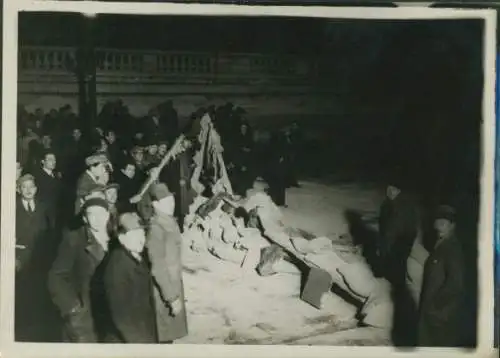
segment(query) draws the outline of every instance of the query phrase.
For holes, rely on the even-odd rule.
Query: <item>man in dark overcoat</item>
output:
[[[148,116],[144,124],[145,131],[145,135],[153,137],[153,136],[157,136],[163,139],[167,139],[166,136],[167,135],[165,126],[160,117],[159,109],[156,106],[149,111]]]
[[[37,189],[33,175],[26,174],[18,179],[18,193],[16,207],[16,248],[15,313],[15,340],[27,342],[43,342],[56,340],[58,334],[54,319],[55,311],[46,287],[47,275],[56,248],[53,236],[53,221],[47,208],[36,196]]]
[[[153,293],[153,280],[148,263],[143,254],[146,238],[145,231],[137,214],[133,213],[125,213],[119,217],[119,231],[118,240],[120,245],[111,252],[104,276],[104,282],[107,301],[110,309],[113,324],[107,340],[111,342],[126,343],[157,343],[156,317]]]
[[[107,229],[109,218],[108,204],[104,198],[92,198],[87,200],[82,208],[83,218],[83,226],[64,233],[57,257],[49,273],[49,288],[53,301],[59,310],[60,314],[64,321],[64,340],[69,342],[92,343],[102,341],[110,321],[108,308],[105,302],[102,277],[107,255],[110,238]]]
[[[418,346],[431,347],[456,347],[460,345],[461,330],[463,325],[461,320],[464,309],[463,299],[464,295],[464,263],[462,247],[456,236],[455,229],[455,210],[448,206],[441,206],[438,211],[434,225],[438,238],[433,250],[427,259],[424,268],[424,277],[420,300],[418,330]]]
[[[386,190],[386,197],[380,209],[379,224],[380,239],[379,248],[382,270],[385,274],[386,278],[395,286],[404,286],[406,281],[407,265],[407,261],[417,235],[418,229],[418,213],[416,205],[410,196],[403,190],[406,186],[406,182],[397,176],[393,178]]]
[[[60,172],[56,171],[57,161],[56,154],[51,150],[47,150],[42,156],[41,162],[38,168],[33,171],[33,174],[35,178],[38,189],[38,197],[47,207],[50,211],[52,216],[58,220],[61,212],[61,195],[63,191],[63,187],[62,178]]]
[[[274,132],[271,141],[269,144],[269,158],[266,158],[265,178],[269,186],[268,192],[274,203],[279,206],[286,207],[286,184],[287,162],[286,158],[287,156],[284,135],[279,132]]]
[[[153,216],[150,221],[147,240],[147,250],[155,286],[154,294],[156,307],[156,315],[159,343],[171,343],[175,340],[186,336],[188,332],[186,315],[182,274],[181,250],[182,244],[182,238],[178,224],[173,216],[175,208],[175,198],[164,183],[156,183],[150,189],[150,195],[154,212]]]

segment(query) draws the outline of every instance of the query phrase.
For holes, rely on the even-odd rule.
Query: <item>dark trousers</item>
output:
[[[394,286],[400,287],[406,285],[407,266],[407,262],[411,252],[416,235],[412,233],[397,237],[394,243],[382,253],[381,262],[383,272],[388,281]]]

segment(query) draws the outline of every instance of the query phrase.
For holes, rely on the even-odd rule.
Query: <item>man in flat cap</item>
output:
[[[49,273],[49,288],[54,303],[57,307],[64,322],[64,340],[68,342],[91,343],[101,342],[109,327],[109,314],[104,297],[102,279],[103,269],[107,255],[110,238],[107,228],[109,217],[108,203],[104,198],[94,197],[87,200],[82,207],[83,219],[83,225],[77,229],[69,230],[64,233],[57,257]]]
[[[433,347],[454,347],[460,345],[461,327],[461,315],[464,307],[463,298],[465,294],[464,283],[464,263],[462,247],[456,236],[456,212],[451,206],[440,206],[433,225],[437,235],[437,241],[425,264],[424,271],[424,278],[420,300],[418,330],[418,346]]]
[[[47,326],[46,320],[54,309],[51,303],[46,284],[46,276],[57,247],[53,230],[53,221],[47,208],[43,203],[37,199],[37,188],[34,177],[28,173],[19,178],[17,183],[18,191],[16,203],[16,276],[15,284],[16,288],[15,295],[15,341],[32,342],[39,342],[50,341],[56,338],[53,327]]]
[[[108,335],[107,340],[111,342],[128,343],[157,343],[156,312],[153,297],[153,280],[148,263],[143,254],[146,241],[145,229],[141,223],[139,216],[135,213],[125,213],[119,216],[119,229],[118,240],[120,245],[111,252],[104,276],[104,282],[107,301],[109,305],[113,323],[112,328]]]
[[[146,151],[144,156],[145,166],[148,167],[152,165],[156,165],[159,163],[158,156],[158,139],[156,135],[151,135],[146,138]]]
[[[80,177],[77,184],[75,208],[75,214],[79,214],[83,200],[92,190],[96,184],[104,186],[109,182],[109,175],[107,166],[109,162],[107,157],[103,154],[92,154],[86,158],[85,162],[87,169]]]
[[[179,227],[174,217],[175,205],[175,198],[164,183],[155,183],[150,188],[150,195],[154,213],[150,223],[147,242],[148,253],[151,264],[152,275],[156,283],[155,288],[155,300],[157,316],[158,337],[160,343],[170,343],[187,335],[187,320],[185,308],[183,283],[182,278],[181,245],[181,235]]]

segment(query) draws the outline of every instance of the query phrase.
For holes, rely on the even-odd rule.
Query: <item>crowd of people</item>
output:
[[[196,122],[208,112],[221,138],[224,149],[224,158],[236,195],[244,196],[258,176],[265,177],[272,197],[280,205],[285,205],[285,188],[298,184],[293,169],[295,133],[299,132],[297,126],[276,133],[270,143],[273,147],[260,148],[255,143],[250,125],[245,119],[245,111],[229,103],[223,106],[203,108],[193,113],[184,127],[171,101],[153,108],[144,118],[133,118],[121,101],[107,103],[91,125],[81,121],[68,105],[45,114],[40,108],[31,114],[20,106],[18,121],[16,235],[15,340],[20,341],[43,342],[99,342],[170,343],[188,333],[181,275],[180,245],[183,217],[187,214],[193,195],[190,185],[192,166],[192,153],[188,150],[178,154],[175,160],[161,169],[157,167],[182,132],[188,138],[196,137]],[[150,176],[157,178],[143,195],[138,195]],[[262,157],[262,149],[270,154]]]
[[[300,129],[295,125],[273,134],[268,146],[257,145],[250,125],[245,119],[245,110],[231,105],[203,108],[195,112],[183,127],[171,101],[156,107],[143,118],[133,118],[119,100],[104,106],[94,127],[84,125],[67,105],[45,115],[41,109],[31,113],[19,108],[17,167],[15,341],[46,342],[81,342],[170,343],[188,334],[182,278],[180,250],[183,220],[194,197],[190,182],[193,166],[193,148],[177,153],[176,159],[161,169],[158,165],[181,133],[196,144],[199,120],[208,112],[221,138],[224,158],[235,195],[244,196],[259,176],[268,183],[268,192],[277,205],[286,206],[285,189],[298,185],[294,162],[300,153]],[[462,337],[460,318],[464,288],[463,257],[455,232],[456,215],[453,208],[443,206],[434,217],[432,231],[437,233],[425,265],[424,280],[412,339],[405,345],[458,346]],[[420,226],[417,210],[409,195],[403,180],[399,178],[390,182],[380,215],[377,257],[383,274],[392,284],[397,306],[401,302],[400,293],[406,289],[407,262]],[[406,309],[403,326],[412,326]],[[144,191],[144,184],[151,177],[156,180]]]

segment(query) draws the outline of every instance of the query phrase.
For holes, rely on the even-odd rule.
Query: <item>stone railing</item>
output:
[[[162,79],[168,81],[196,81],[216,83],[234,83],[251,79],[255,81],[267,81],[277,83],[306,83],[312,81],[315,77],[315,65],[313,60],[289,56],[272,56],[256,54],[225,54],[124,50],[97,48],[96,53],[96,70],[98,83],[100,79],[118,77],[129,77],[138,78],[145,81]],[[59,47],[20,47],[19,54],[19,75],[69,75],[74,72],[76,49]]]

